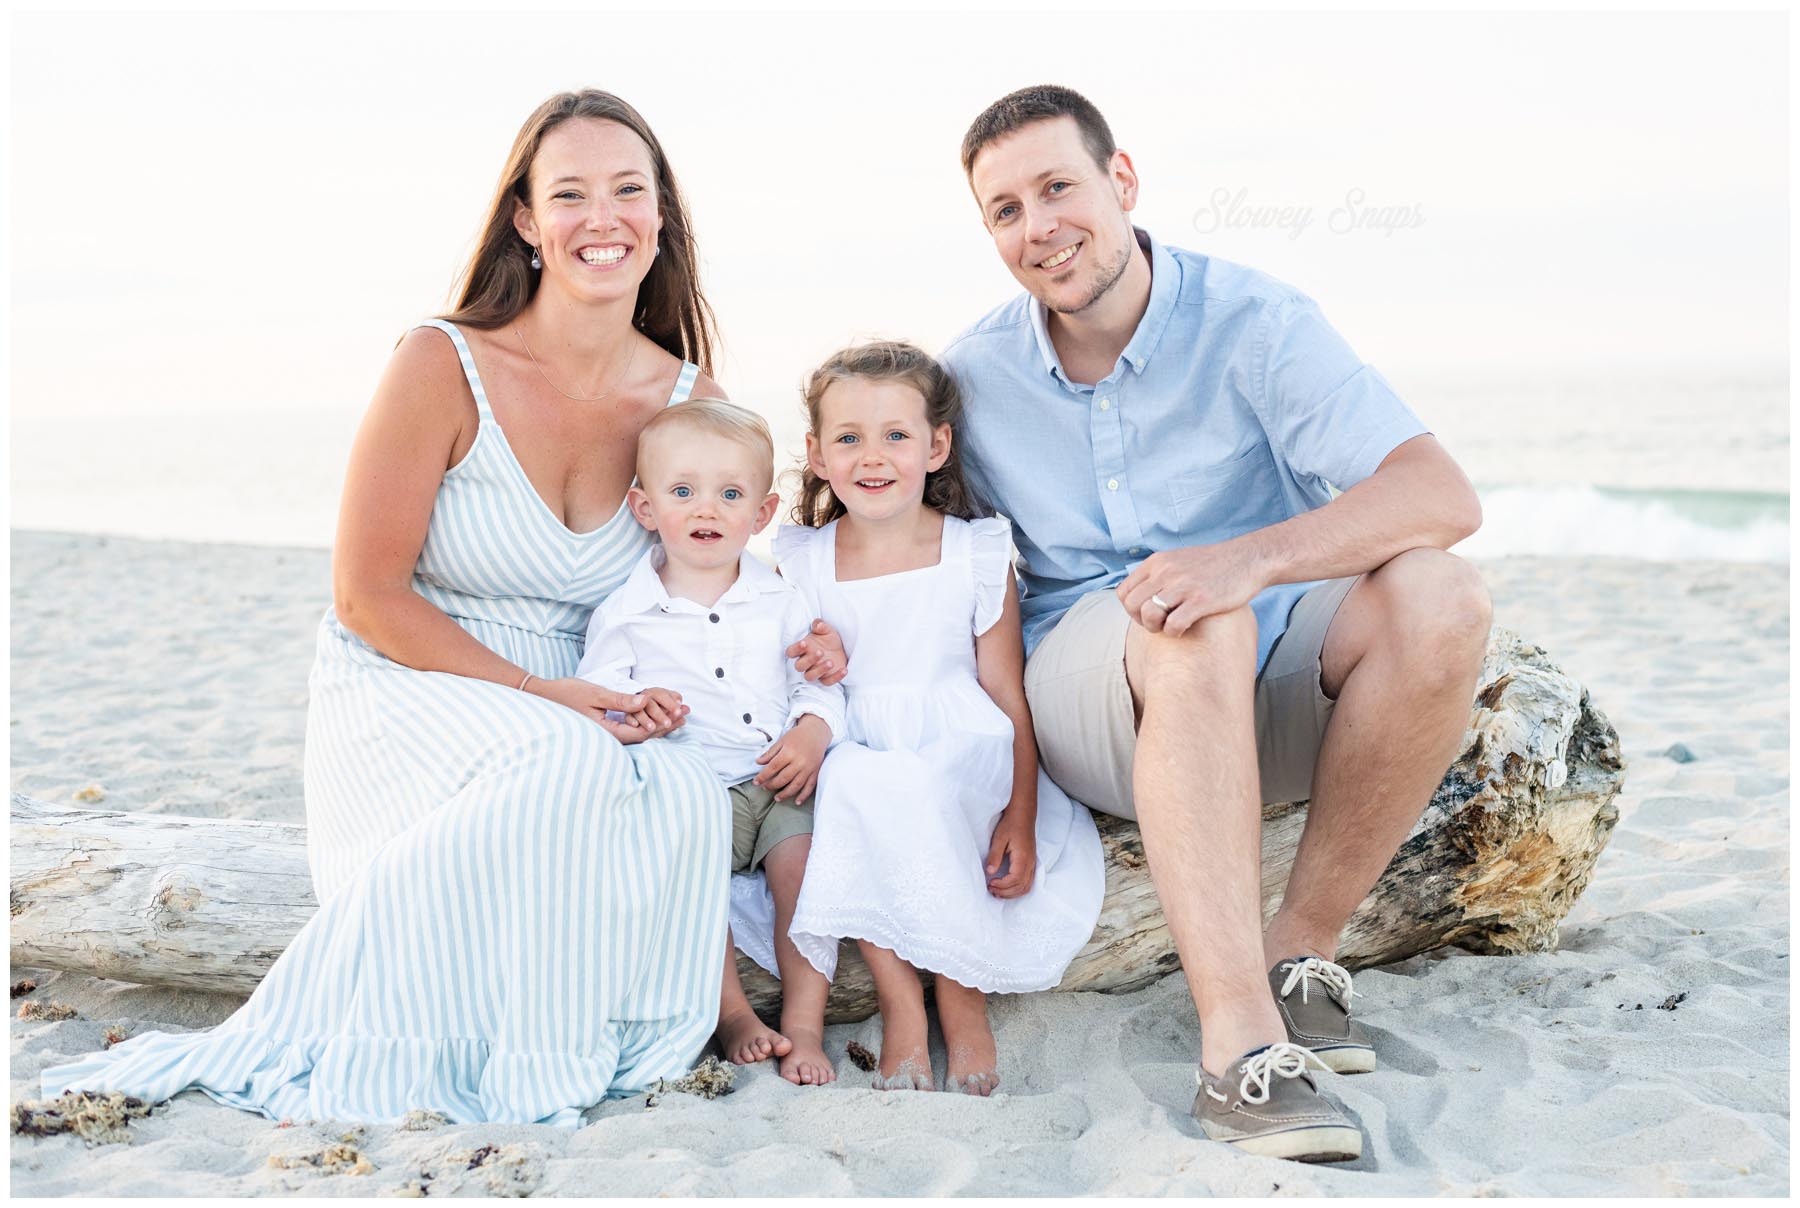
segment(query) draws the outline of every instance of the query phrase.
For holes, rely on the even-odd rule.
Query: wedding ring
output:
[[[1153,594],[1149,602],[1159,608],[1166,613],[1172,612],[1173,608],[1158,595]]]

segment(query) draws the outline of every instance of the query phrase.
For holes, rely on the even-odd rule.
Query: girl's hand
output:
[[[629,745],[665,735],[681,725],[689,711],[677,694],[661,689],[651,689],[639,694],[622,694],[575,677],[549,680],[534,677],[525,688],[529,693],[565,706],[596,722],[624,744]],[[628,719],[641,717],[642,723],[633,720],[613,721],[607,715],[609,711],[624,713]],[[652,709],[652,694],[657,698]]]
[[[1014,805],[1005,810],[993,834],[985,869],[990,895],[1006,899],[1021,897],[1033,888],[1036,868],[1035,837],[1035,811],[1021,809]],[[1008,864],[1005,876],[998,875],[1003,863]]]
[[[794,660],[795,670],[810,682],[817,682],[827,686],[839,683],[847,673],[847,659],[842,640],[834,628],[822,619],[813,621],[810,635],[791,645],[786,652],[787,657]]]

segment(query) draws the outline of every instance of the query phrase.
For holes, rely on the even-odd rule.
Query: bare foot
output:
[[[788,1039],[763,1023],[752,1011],[745,1009],[721,1017],[715,1033],[716,1038],[725,1057],[733,1063],[743,1065],[789,1054],[794,1046]]]
[[[996,1044],[987,1018],[985,995],[940,977],[937,982],[937,1006],[947,1054],[946,1089],[952,1092],[987,1097],[999,1086]]]
[[[792,1050],[783,1056],[778,1067],[781,1077],[797,1085],[825,1085],[836,1080],[835,1067],[823,1050],[821,1032],[803,1027],[787,1027],[786,1031]]]
[[[928,1024],[921,1001],[916,1017],[912,1011],[883,1014],[883,1034],[877,1072],[870,1085],[879,1090],[936,1090],[928,1047]]]

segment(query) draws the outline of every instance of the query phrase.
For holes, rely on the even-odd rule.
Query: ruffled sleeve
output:
[[[772,551],[778,568],[783,578],[801,591],[815,617],[820,616],[817,583],[821,538],[830,530],[783,523],[777,530],[772,541]]]
[[[990,517],[966,522],[970,565],[975,597],[974,634],[986,633],[1000,618],[1004,607],[1009,574],[1014,560],[1010,523],[1001,517]]]

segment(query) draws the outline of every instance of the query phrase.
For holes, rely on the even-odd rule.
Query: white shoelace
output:
[[[1323,1061],[1303,1046],[1283,1042],[1270,1045],[1245,1061],[1239,1089],[1243,1102],[1258,1106],[1268,1101],[1273,1078],[1290,1078],[1299,1076],[1312,1065],[1321,1070],[1330,1070]],[[1203,1075],[1197,1075],[1202,1087],[1210,1097],[1221,1102],[1227,1102],[1226,1097],[1216,1092],[1207,1084]]]
[[[1288,975],[1281,987],[1280,995],[1283,999],[1297,986],[1301,989],[1303,1003],[1309,1002],[1309,985],[1312,980],[1318,980],[1330,990],[1336,990],[1346,1005],[1355,994],[1350,973],[1341,966],[1317,957],[1306,957],[1299,960],[1287,962],[1282,967],[1288,970]]]

